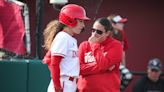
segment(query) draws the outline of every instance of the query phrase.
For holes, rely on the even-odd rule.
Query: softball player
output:
[[[108,16],[108,18],[111,22],[114,29],[113,34],[113,38],[114,38],[121,42],[122,43],[123,51],[124,49],[122,61],[123,62],[121,62],[124,66],[126,62],[125,61],[125,52],[129,47],[127,38],[125,34],[124,29],[125,24],[127,21],[127,19],[126,18],[122,18],[120,15],[110,14],[112,15]]]
[[[48,68],[49,68],[51,74],[51,78],[52,78],[48,88],[48,92],[75,92],[77,87],[76,86],[76,80],[79,75],[80,67],[78,59],[77,51],[78,51],[77,41],[73,36],[76,34],[80,34],[80,33],[84,28],[85,27],[84,22],[85,20],[89,20],[89,19],[86,15],[86,13],[83,7],[80,6],[75,4],[68,4],[61,9],[59,16],[59,21],[55,20],[51,22],[50,23],[44,31],[45,45],[44,43],[45,48],[49,50],[45,56],[42,62],[48,64]]]
[[[126,55],[125,51],[129,48],[128,43],[128,41],[123,29],[124,29],[125,24],[127,21],[127,19],[126,18],[122,18],[120,15],[110,14],[112,15],[108,16],[108,18],[112,24],[112,25],[114,29],[113,34],[113,38],[114,38],[121,42],[122,44],[123,50],[123,54],[122,61],[120,66],[121,82],[120,91],[123,92],[128,85],[132,79],[132,74],[128,69],[128,67],[127,69],[125,65],[126,63]]]

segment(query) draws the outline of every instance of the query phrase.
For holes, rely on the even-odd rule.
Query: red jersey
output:
[[[113,38],[114,38],[118,40],[122,43],[122,46],[124,51],[128,49],[129,47],[127,38],[124,32],[124,30],[118,30],[118,33],[114,34],[116,33],[113,33]]]
[[[90,43],[87,41],[84,42],[80,44],[79,51],[80,69],[80,76],[78,82],[78,86],[79,92],[120,92],[120,79],[119,66],[121,61],[122,55],[123,50],[120,42],[112,38],[108,38],[108,39],[101,43]],[[109,68],[113,66],[116,66],[110,71],[109,72]]]

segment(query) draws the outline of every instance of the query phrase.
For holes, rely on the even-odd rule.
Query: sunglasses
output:
[[[100,30],[92,28],[92,32],[96,32],[97,34],[102,35],[104,32]]]

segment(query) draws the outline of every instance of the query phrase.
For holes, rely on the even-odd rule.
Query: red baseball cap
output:
[[[113,22],[118,23],[123,23],[127,22],[127,18],[123,18],[119,15],[115,16],[112,20]]]

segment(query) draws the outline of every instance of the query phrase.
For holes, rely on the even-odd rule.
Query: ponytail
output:
[[[53,20],[49,22],[44,30],[43,34],[44,38],[44,45],[43,45],[46,50],[49,50],[51,46],[51,44],[57,33],[61,31],[61,29],[62,31],[65,25],[61,24],[58,20]]]

